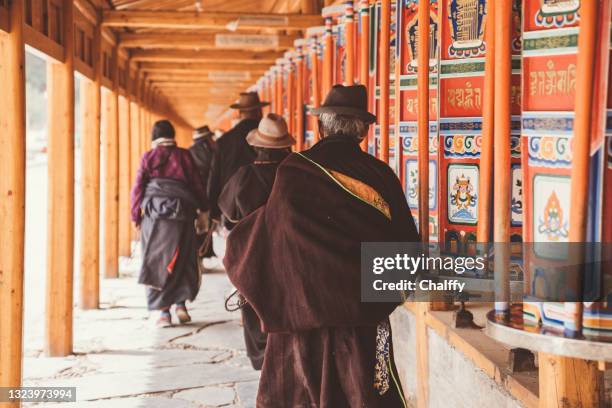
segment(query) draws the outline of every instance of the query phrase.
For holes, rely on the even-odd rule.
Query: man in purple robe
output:
[[[330,408],[353,407],[400,407],[406,404],[394,365],[388,316],[398,305],[393,303],[361,303],[360,279],[361,242],[378,242],[419,241],[419,236],[398,178],[386,164],[362,151],[359,144],[376,118],[367,111],[367,90],[362,86],[347,87],[335,85],[322,106],[312,112],[318,115],[322,140],[307,151],[288,156],[278,168],[274,185],[267,203],[240,222],[229,236],[225,264],[230,279],[260,318],[268,339],[257,399],[257,407],[311,407]]]
[[[198,211],[207,211],[208,201],[202,180],[188,150],[177,147],[175,140],[175,129],[169,121],[163,120],[155,122],[152,133],[152,149],[145,153],[142,158],[131,194],[131,209],[132,221],[140,228],[143,251],[143,261],[138,282],[147,286],[147,304],[149,310],[160,310],[160,315],[156,325],[166,327],[172,324],[170,309],[173,304],[180,323],[186,323],[191,320],[185,304],[187,300],[194,300],[200,288],[200,276],[198,264],[194,220]]]

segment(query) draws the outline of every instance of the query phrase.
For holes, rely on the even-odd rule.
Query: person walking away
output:
[[[143,261],[138,282],[146,286],[147,305],[149,310],[161,310],[157,325],[161,327],[166,327],[172,324],[170,309],[172,305],[176,305],[176,313],[180,323],[188,323],[191,319],[184,302],[194,300],[200,288],[200,276],[197,259],[194,221],[198,211],[206,211],[208,207],[205,189],[192,158],[188,150],[177,147],[175,140],[175,129],[168,120],[160,120],[154,124],[152,132],[152,149],[145,153],[142,158],[131,194],[131,213],[133,222],[140,229],[143,252]]]
[[[256,156],[255,151],[246,143],[246,138],[249,132],[257,128],[262,117],[262,108],[270,103],[260,101],[257,92],[241,93],[238,102],[229,107],[235,109],[239,110],[239,122],[230,130],[224,134],[218,139],[216,152],[214,153],[208,181],[207,189],[210,205],[210,216],[213,222],[220,223],[221,212],[218,206],[218,199],[227,181],[240,167],[252,163]]]
[[[208,126],[203,126],[194,130],[193,139],[193,143],[189,150],[190,153],[197,168],[201,179],[206,183],[208,179],[214,153],[216,149],[216,144],[214,140],[214,133],[210,130]]]
[[[288,132],[287,125],[282,116],[271,113],[261,120],[257,129],[251,130],[246,139],[247,143],[254,148],[256,155],[255,161],[238,169],[234,175],[228,180],[218,200],[219,207],[222,212],[227,223],[231,223],[230,228],[236,223],[255,210],[265,204],[271,192],[278,166],[290,153],[290,147],[295,144],[295,140]],[[267,335],[261,331],[261,323],[253,308],[247,303],[241,308],[244,334],[247,353],[254,369],[260,370],[263,364]]]
[[[312,111],[318,116],[322,140],[306,151],[289,155],[278,168],[274,185],[267,203],[242,220],[230,233],[224,262],[229,278],[260,318],[268,336],[257,400],[258,408],[308,406],[323,408],[359,407],[384,408],[406,406],[393,360],[389,315],[398,305],[393,303],[361,303],[360,268],[362,242],[419,241],[419,236],[400,183],[389,166],[361,150],[359,144],[376,117],[367,111],[367,92],[365,87],[335,85],[321,107]]]
[[[189,150],[191,155],[200,175],[201,180],[206,183],[208,179],[214,153],[216,149],[216,144],[214,140],[214,134],[208,126],[203,126],[194,130],[193,137],[193,143]],[[199,257],[198,264],[201,266],[202,258],[213,256],[212,245],[201,245],[207,242],[209,223],[209,216],[208,212],[203,212],[198,215],[198,219],[196,224],[197,242],[197,248],[204,247],[202,253],[198,253]]]

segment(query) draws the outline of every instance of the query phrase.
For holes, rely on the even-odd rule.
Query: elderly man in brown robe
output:
[[[361,303],[360,298],[361,242],[419,241],[419,237],[399,181],[391,169],[384,163],[360,150],[359,143],[376,117],[367,112],[367,92],[363,86],[344,87],[338,84],[332,88],[322,107],[314,110],[318,116],[323,139],[306,152],[292,154],[279,166],[271,195],[267,203],[240,222],[230,234],[225,262],[230,279],[259,316],[268,339],[257,399],[257,407],[313,407],[330,408],[353,407],[400,407],[406,404],[394,367],[390,328],[388,317],[397,305],[392,303]]]

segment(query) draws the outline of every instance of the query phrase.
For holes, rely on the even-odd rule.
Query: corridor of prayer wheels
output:
[[[334,84],[367,86],[369,110],[378,117],[362,144],[363,150],[387,163],[400,178],[412,214],[424,242],[441,245],[454,254],[471,253],[482,243],[519,245],[497,254],[484,274],[464,274],[463,279],[477,281],[482,293],[431,301],[407,301],[391,315],[396,364],[409,407],[611,407],[612,403],[612,277],[609,261],[568,273],[551,273],[536,267],[538,257],[555,266],[541,244],[612,243],[612,0],[0,0],[0,387],[17,387],[34,384],[25,377],[31,359],[87,355],[91,351],[78,344],[80,324],[73,324],[76,314],[93,328],[112,310],[104,299],[127,274],[122,268],[137,256],[138,233],[130,221],[130,192],[142,155],[149,150],[152,123],[167,118],[175,125],[178,146],[190,147],[193,130],[206,124],[219,134],[235,125],[238,113],[228,108],[243,91],[257,91],[261,100],[272,102],[263,111],[283,115],[297,141],[293,151],[303,151],[320,140],[317,118],[309,112],[320,105]],[[27,136],[31,101],[26,85],[26,56],[31,54],[46,61],[46,79],[46,216],[44,229],[47,252],[27,253],[26,230],[30,190]],[[23,309],[36,301],[44,305],[40,352],[31,354]],[[46,276],[41,297],[31,294],[26,277],[30,272]],[[29,257],[47,258],[44,271],[28,271],[26,265]],[[77,372],[61,384],[85,383],[87,372]],[[237,397],[226,406],[250,406]],[[0,406],[20,406],[18,402],[0,401]],[[59,377],[35,385],[54,385]],[[194,364],[184,376],[200,369]]]

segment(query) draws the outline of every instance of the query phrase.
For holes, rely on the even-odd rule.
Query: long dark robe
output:
[[[217,204],[219,196],[230,177],[242,166],[252,163],[256,156],[254,151],[246,141],[246,137],[250,131],[258,127],[259,121],[252,119],[244,119],[218,139],[216,146],[216,151],[213,158],[209,176],[207,190],[210,203],[210,214],[212,219],[219,219],[221,214]]]
[[[256,160],[251,164],[241,167],[227,182],[218,200],[218,204],[226,219],[232,225],[225,225],[230,229],[238,222],[258,208],[265,204],[271,192],[278,166],[282,160],[288,156],[289,152],[285,149],[259,149],[257,154]],[[245,342],[248,356],[254,369],[261,370],[263,365],[267,334],[261,331],[261,323],[257,315],[250,305],[246,304],[241,309]]]
[[[207,183],[214,154],[216,150],[216,145],[211,136],[207,136],[196,140],[195,140],[192,146],[188,149],[199,172],[201,180],[206,184]]]
[[[147,301],[149,310],[157,310],[168,307],[178,302],[195,299],[200,288],[200,275],[197,262],[197,250],[194,225],[198,201],[184,183],[170,179],[154,178],[148,182],[142,204],[143,219],[141,225],[141,239],[143,250],[143,261],[138,282],[147,286]]]
[[[304,157],[293,153],[279,166],[274,186],[268,202],[237,225],[229,236],[225,264],[230,279],[258,314],[268,335],[268,341],[257,400],[259,407],[402,407],[402,395],[390,356],[391,386],[382,396],[374,386],[377,351],[377,328],[388,321],[388,317],[397,305],[390,303],[360,303],[360,251],[362,242],[418,241],[419,237],[399,181],[387,165],[360,150],[355,139],[339,135],[326,138],[304,153]],[[386,204],[385,211],[352,195],[326,174],[321,168],[366,185],[375,190]]]

